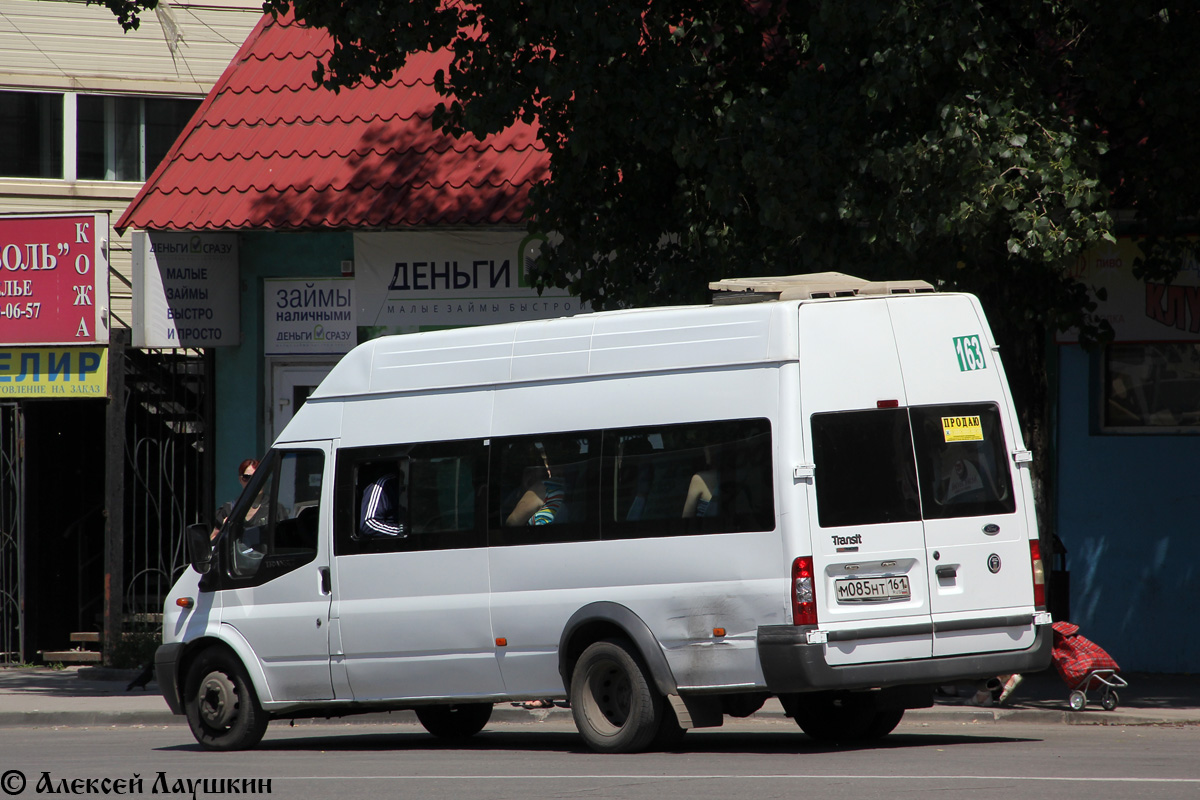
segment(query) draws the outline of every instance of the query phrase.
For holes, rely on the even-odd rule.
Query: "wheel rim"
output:
[[[198,709],[201,720],[207,725],[215,729],[224,729],[230,726],[237,714],[238,698],[235,686],[226,673],[215,671],[205,676],[198,689]]]
[[[630,679],[625,669],[613,661],[605,661],[596,665],[588,672],[585,710],[595,726],[606,733],[611,733],[621,730],[629,719],[633,693]]]

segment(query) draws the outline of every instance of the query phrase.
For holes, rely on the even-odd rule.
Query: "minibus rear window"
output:
[[[812,424],[815,478],[819,523],[823,528],[900,522],[920,520],[920,510],[913,450],[907,409],[898,408],[814,414]]]
[[[998,406],[989,402],[814,414],[812,424],[818,518],[823,528],[974,516],[1014,512],[1015,503]]]
[[[916,448],[920,479],[923,515],[927,519],[936,519],[1008,513],[1015,511],[1015,501],[1008,464],[1007,451],[997,405],[989,403],[918,407],[910,408]]]

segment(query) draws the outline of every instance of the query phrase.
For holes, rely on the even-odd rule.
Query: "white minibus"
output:
[[[1046,668],[1050,657],[1049,616],[1026,450],[993,338],[976,297],[935,291],[925,282],[873,283],[835,273],[718,282],[711,306],[643,309],[379,338],[348,353],[300,409],[265,457],[212,546],[206,525],[188,529],[190,565],[167,598],[156,675],[167,702],[207,749],[247,748],[261,740],[269,720],[408,709],[436,737],[469,737],[486,727],[495,703],[552,699],[568,706],[586,744],[600,752],[632,752],[674,744],[685,731],[752,714],[773,696],[808,736],[829,741],[871,740],[892,732],[907,709],[931,706],[936,686]]]

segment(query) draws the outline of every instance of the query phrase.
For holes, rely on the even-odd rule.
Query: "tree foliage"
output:
[[[1147,270],[1164,275],[1199,206],[1190,138],[1200,107],[1190,100],[1200,64],[1191,54],[1200,33],[1200,16],[1189,4],[1074,0],[583,0],[565,4],[540,0],[266,0],[263,8],[330,31],[336,45],[316,76],[333,88],[390,76],[412,52],[449,47],[455,60],[436,82],[448,99],[434,121],[448,131],[488,135],[520,120],[535,123],[551,162],[552,180],[536,188],[529,210],[530,229],[561,236],[536,267],[539,284],[568,287],[597,308],[705,300],[709,281],[726,277],[834,270],[872,278],[921,278],[981,295],[1002,341],[1017,392],[1040,409],[1045,335],[1073,327],[1101,337],[1106,329],[1070,268],[1085,248],[1113,235],[1117,211],[1146,238]],[[103,0],[128,27],[156,0]]]

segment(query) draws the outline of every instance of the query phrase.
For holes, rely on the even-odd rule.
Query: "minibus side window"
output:
[[[505,545],[594,540],[598,538],[594,499],[600,461],[600,435],[596,432],[585,431],[492,439],[491,494],[489,524],[489,545]]]
[[[485,448],[479,441],[453,441],[361,448],[344,448],[339,451],[335,492],[335,552],[339,555],[362,553],[449,549],[482,546],[483,540],[479,523],[486,467]]]
[[[271,451],[257,470],[253,481],[233,509],[223,551],[227,560],[229,577],[236,583],[251,581],[261,583],[312,561],[316,557],[318,542],[319,506],[325,455],[319,451]]]
[[[965,517],[1015,512],[1015,500],[1008,464],[1007,452],[998,407],[991,403],[976,403],[911,408],[920,480],[923,514],[926,519]]]
[[[603,448],[602,539],[615,539],[772,530],[775,526],[771,434],[769,420],[749,419],[621,429],[605,432]]]
[[[811,423],[815,470],[815,485],[819,523],[823,528],[913,521],[921,518],[908,413],[906,409],[897,408],[813,414]]]

